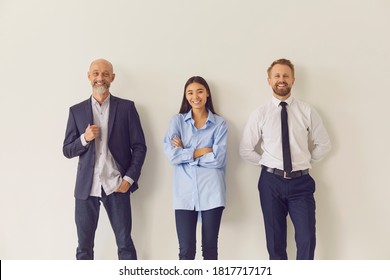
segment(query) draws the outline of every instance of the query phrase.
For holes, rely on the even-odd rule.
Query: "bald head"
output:
[[[89,71],[91,71],[91,70],[96,64],[100,65],[104,65],[111,70],[112,74],[113,72],[113,67],[112,63],[105,59],[101,58],[99,59],[97,59],[91,62]]]

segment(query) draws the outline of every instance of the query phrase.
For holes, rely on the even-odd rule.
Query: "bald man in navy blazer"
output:
[[[79,157],[75,190],[75,216],[78,238],[78,246],[76,252],[76,259],[94,259],[94,239],[99,217],[100,203],[104,205],[116,238],[119,259],[138,259],[131,235],[132,224],[131,219],[130,193],[138,189],[138,181],[145,158],[147,149],[141,123],[134,102],[113,96],[108,89],[115,78],[112,64],[104,59],[99,59],[92,62],[88,74],[88,78],[92,86],[92,97],[70,108],[63,149],[65,157],[70,158]]]

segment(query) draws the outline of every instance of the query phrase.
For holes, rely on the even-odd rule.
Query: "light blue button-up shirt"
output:
[[[192,109],[187,114],[177,114],[171,119],[168,130],[164,139],[164,152],[174,167],[173,184],[173,203],[174,209],[203,211],[219,207],[224,207],[226,202],[226,188],[225,175],[227,152],[227,146],[228,128],[225,119],[208,111],[208,118],[204,126],[199,129],[195,127],[192,117]],[[195,159],[193,157],[195,149],[211,147],[214,151]],[[184,147],[174,147],[171,143],[171,139],[176,136],[180,138]]]

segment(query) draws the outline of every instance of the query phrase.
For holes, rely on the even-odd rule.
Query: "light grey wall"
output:
[[[383,0],[271,1],[249,0],[165,0],[61,1],[39,0],[0,0],[0,75],[1,79],[0,140],[0,259],[74,259],[76,243],[73,191],[77,159],[69,160],[62,156],[62,145],[69,106],[89,97],[91,91],[86,74],[91,60],[102,57],[109,59],[115,65],[116,79],[112,86],[112,94],[134,100],[140,114],[147,140],[148,152],[140,182],[141,188],[132,197],[134,238],[140,259],[176,259],[178,249],[171,199],[171,168],[162,151],[162,139],[170,119],[179,109],[184,83],[191,75],[201,75],[210,83],[216,109],[229,123],[229,142],[227,174],[227,207],[224,213],[220,234],[220,259],[267,259],[263,224],[257,189],[259,168],[240,160],[238,146],[242,131],[250,112],[270,99],[272,93],[266,81],[266,69],[275,58],[287,57],[296,64],[296,80],[293,95],[312,104],[320,113],[333,141],[333,150],[328,158],[314,167],[312,173],[317,183],[317,259],[390,259],[389,186],[388,140],[390,135],[388,122],[390,46],[389,32],[390,28],[390,2]],[[96,259],[116,259],[116,248],[114,238],[103,208],[96,239]],[[290,258],[296,258],[292,224],[289,223],[288,250]],[[197,258],[201,258],[200,245]]]

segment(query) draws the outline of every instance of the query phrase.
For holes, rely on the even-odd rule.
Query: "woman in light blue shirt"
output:
[[[179,260],[195,259],[196,249],[196,230],[198,215],[202,222],[202,243],[203,259],[218,259],[218,237],[222,214],[226,200],[226,190],[225,175],[228,129],[225,120],[216,114],[213,106],[210,88],[202,77],[196,76],[190,78],[185,85],[183,98],[179,114],[174,115],[170,122],[168,130],[164,139],[164,151],[168,159],[174,167],[173,186],[173,202],[175,211],[176,227],[179,243]]]

